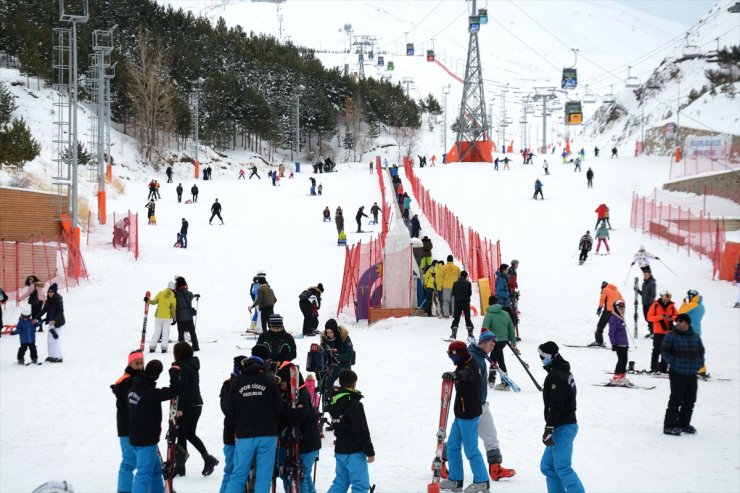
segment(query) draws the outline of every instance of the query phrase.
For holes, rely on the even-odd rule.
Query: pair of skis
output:
[[[278,472],[279,477],[284,481],[285,489],[286,493],[300,493],[300,481],[304,472],[300,456],[300,432],[298,426],[289,425],[284,438],[283,443],[286,453],[285,462],[279,465]],[[289,390],[290,405],[293,410],[297,409],[299,394],[299,370],[298,366],[290,364],[289,369],[290,373]],[[276,492],[276,478],[273,478],[272,491]]]
[[[441,473],[443,462],[443,457],[446,434],[452,391],[454,384],[452,380],[443,380],[442,384],[440,410],[439,424],[436,436],[437,440],[435,455],[432,467],[433,475],[432,482],[427,485],[427,493],[440,493],[440,487]]]

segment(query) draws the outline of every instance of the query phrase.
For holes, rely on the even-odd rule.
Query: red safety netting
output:
[[[8,241],[0,241],[0,285],[17,304],[28,296],[29,288],[25,286],[25,279],[33,274],[48,285],[56,282],[60,288],[67,289],[71,286],[78,286],[80,278],[87,278],[88,274],[79,247],[72,242],[66,232],[49,239],[43,237],[31,237],[28,242]]]
[[[669,178],[674,179],[683,177],[696,175],[701,173],[717,171],[728,171],[740,168],[740,161],[729,156],[716,158],[699,156],[695,157],[689,156],[685,157],[679,162],[675,163],[671,163],[670,168]]]
[[[722,221],[713,220],[709,214],[702,212],[697,215],[688,209],[661,202],[649,197],[642,197],[633,192],[630,223],[631,228],[650,234],[651,238],[656,236],[676,245],[678,251],[682,246],[686,249],[688,256],[693,251],[701,258],[705,255],[709,257],[713,264],[713,279],[719,270],[725,242],[725,231]]]
[[[472,281],[476,281],[481,278],[492,278],[501,262],[500,240],[494,241],[487,239],[471,228],[465,227],[453,213],[444,205],[438,204],[424,187],[419,178],[415,176],[410,160],[404,157],[404,169],[419,207],[422,211],[433,228],[448,244],[453,254],[466,268]]]
[[[106,247],[110,245],[115,249],[122,249],[133,253],[135,259],[138,259],[139,253],[139,238],[138,213],[133,213],[129,211],[122,213],[114,213],[106,215],[106,220],[105,224],[97,224],[92,214],[88,214],[86,241],[87,245],[100,246]]]

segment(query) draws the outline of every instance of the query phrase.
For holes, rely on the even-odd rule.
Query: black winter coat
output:
[[[249,438],[263,436],[278,436],[278,429],[277,418],[282,410],[282,405],[279,387],[265,365],[254,358],[250,358],[243,367],[242,373],[232,381],[229,393],[229,415],[234,418],[235,428],[235,434],[237,438]]]
[[[267,347],[270,354],[269,359],[273,362],[291,361],[296,358],[296,344],[292,336],[284,330],[277,332],[270,330],[261,334],[258,339],[257,344],[261,344]]]
[[[31,315],[32,319],[38,320],[40,317],[41,311],[43,307],[43,300],[39,300],[37,289],[33,289],[29,295],[28,302],[31,307],[32,313]]]
[[[211,211],[213,214],[220,213],[222,209],[222,207],[220,203],[219,202],[215,202],[212,204]]]
[[[454,298],[455,304],[469,304],[472,294],[472,287],[470,282],[465,278],[461,278],[454,282],[452,289],[452,295]]]
[[[347,331],[343,326],[338,329],[338,334],[335,334],[334,339],[327,339],[325,331],[321,335],[321,344],[330,351],[332,356],[336,360],[337,375],[340,370],[345,369],[351,369],[355,359],[355,353],[351,339]]]
[[[199,373],[200,365],[198,357],[190,357],[176,363],[180,368],[180,376],[178,388],[178,401],[177,410],[183,410],[189,407],[203,406],[203,400],[200,392],[199,383]]]
[[[552,362],[545,368],[548,373],[543,385],[544,414],[546,425],[556,427],[563,424],[569,424],[576,423],[576,395],[577,391],[575,382],[570,370],[570,365],[558,354]]]
[[[109,386],[116,397],[116,404],[117,412],[116,416],[117,426],[118,437],[128,436],[129,419],[128,398],[128,394],[132,386],[134,377],[142,372],[139,370],[135,370],[129,366],[127,366],[122,376],[113,384]]]
[[[321,307],[321,291],[317,287],[313,286],[303,291],[299,296],[299,300],[304,300],[308,301],[313,294],[317,300],[317,308],[320,309]]]
[[[191,315],[190,308],[192,307],[193,293],[186,289],[175,291],[176,305],[176,319],[178,322],[193,321],[193,316]]]
[[[177,375],[174,371],[170,376],[170,387],[156,388],[156,380],[142,373],[134,377],[132,386],[128,396],[129,420],[129,441],[132,446],[148,446],[155,445],[159,442],[162,424],[162,402],[177,396]]]
[[[46,314],[49,322],[53,320],[55,323],[55,327],[60,328],[66,323],[64,315],[63,298],[56,292],[51,298],[47,298],[39,315],[40,317]]]
[[[454,403],[454,413],[457,418],[468,419],[479,417],[482,413],[482,403],[481,398],[482,386],[480,369],[472,355],[468,355],[468,359],[464,362],[456,366],[455,373],[456,377],[455,384],[456,393]]]
[[[220,397],[220,405],[223,415],[224,413],[223,438],[223,443],[226,445],[235,445],[235,420],[233,415],[229,411],[229,402],[230,392],[236,376],[232,375],[231,377],[223,382],[219,397]]]
[[[300,434],[299,449],[301,454],[321,449],[321,441],[317,414],[312,404],[310,395],[304,386],[299,389],[298,402],[298,406],[294,409],[285,403],[282,416],[286,424],[298,428]]]
[[[642,302],[642,306],[649,306],[655,301],[656,297],[656,283],[655,278],[652,276],[642,282],[642,289],[637,292],[641,294]]]
[[[332,398],[328,411],[331,417],[335,438],[335,454],[350,454],[363,451],[368,458],[375,455],[363,406],[360,401],[363,397],[359,391],[345,388],[340,388]]]

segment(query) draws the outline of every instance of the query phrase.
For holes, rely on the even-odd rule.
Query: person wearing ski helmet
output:
[[[570,365],[559,353],[559,348],[555,342],[549,341],[540,345],[538,349],[540,358],[547,375],[543,384],[543,393],[545,428],[542,439],[545,446],[539,469],[546,476],[547,493],[584,493],[585,489],[572,466],[573,443],[578,431],[576,415],[576,384],[570,369]]]
[[[685,313],[691,318],[691,329],[701,337],[702,333],[701,323],[705,312],[705,309],[703,303],[703,297],[696,289],[691,289],[687,291],[687,295],[678,311],[678,314]],[[707,372],[706,364],[697,372],[701,376],[706,376]]]
[[[625,308],[625,304],[623,300],[616,300],[613,304],[613,309],[609,321],[609,337],[612,348],[612,351],[616,352],[618,360],[612,378],[611,385],[618,386],[632,386],[631,382],[625,377],[627,367],[629,344],[625,320],[624,321]]]

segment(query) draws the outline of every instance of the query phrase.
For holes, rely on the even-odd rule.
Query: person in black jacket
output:
[[[313,306],[310,298],[314,296],[316,300],[318,310],[321,306],[321,296],[324,290],[322,282],[315,285],[303,290],[299,296],[299,307],[304,318],[303,321],[302,332],[304,336],[311,336],[319,334],[315,330],[314,323]]]
[[[219,462],[216,458],[210,455],[202,441],[196,434],[197,426],[202,410],[203,402],[199,385],[199,375],[200,363],[198,358],[193,356],[193,350],[187,342],[178,342],[174,347],[175,364],[180,368],[180,375],[178,391],[178,398],[176,415],[178,419],[178,437],[177,444],[180,451],[180,456],[175,465],[175,476],[184,476],[186,472],[185,463],[189,455],[187,451],[187,441],[193,444],[204,459],[203,477],[212,474],[215,467]]]
[[[336,475],[329,492],[347,492],[351,484],[353,491],[369,491],[370,487],[368,464],[374,462],[375,454],[363,406],[360,401],[364,396],[356,389],[357,375],[353,370],[343,370],[339,376],[339,382],[340,388],[332,398],[328,411],[331,417],[331,423],[334,430],[335,442]]]
[[[144,356],[142,351],[136,350],[129,353],[128,358],[128,364],[122,376],[110,387],[116,398],[116,410],[117,431],[122,454],[122,459],[119,467],[117,489],[119,493],[131,492],[134,478],[134,472],[136,465],[136,454],[129,441],[129,422],[128,395],[133,383],[133,378],[141,373],[144,368]]]
[[[193,203],[197,203],[197,202],[199,191],[197,184],[193,184],[193,185],[191,188],[192,201]]]
[[[336,319],[329,319],[325,324],[325,329],[321,336],[321,345],[327,354],[327,358],[328,372],[321,382],[321,393],[324,398],[324,404],[326,408],[328,401],[331,396],[333,387],[342,370],[351,369],[355,359],[355,353],[351,339],[347,330],[344,326],[338,326]]]
[[[472,294],[472,288],[471,284],[468,280],[468,273],[463,270],[460,274],[458,280],[454,282],[452,289],[452,296],[454,300],[453,313],[453,319],[451,327],[451,334],[450,339],[454,340],[457,336],[457,331],[461,313],[464,314],[466,326],[468,334],[468,338],[471,343],[475,342],[473,335],[473,331],[474,327],[470,317],[470,302]]]
[[[161,403],[177,396],[177,392],[179,376],[179,369],[175,364],[169,369],[170,383],[169,387],[156,388],[156,382],[164,367],[159,360],[154,359],[148,363],[142,373],[134,377],[132,386],[128,394],[129,424],[129,441],[136,454],[136,467],[137,473],[133,481],[132,493],[147,493],[151,491],[163,491],[164,487],[162,471],[162,463],[159,456],[158,445],[162,428],[162,407]]]
[[[250,467],[256,459],[255,492],[269,492],[275,463],[278,429],[277,418],[282,411],[282,405],[279,387],[270,373],[266,361],[261,357],[255,355],[242,361],[241,374],[233,380],[230,390],[228,412],[234,423],[234,431],[236,438],[233,469],[224,493],[243,493]]]
[[[181,203],[182,199],[182,195],[184,190],[181,183],[178,183],[178,187],[177,185],[176,190],[177,195],[178,203]]]
[[[224,223],[223,218],[222,218],[220,213],[221,213],[222,208],[217,198],[216,198],[214,202],[211,207],[211,210],[212,214],[209,220],[209,225],[211,225],[214,217],[218,217],[221,222],[222,226]]]
[[[468,491],[489,492],[488,471],[478,446],[478,422],[482,413],[482,377],[477,363],[469,352],[466,344],[461,341],[452,341],[448,347],[447,353],[456,368],[451,372],[445,372],[442,376],[443,380],[454,381],[456,393],[454,403],[454,409],[455,419],[452,424],[446,447],[449,470],[448,477],[440,483],[441,489],[450,489],[461,491],[464,479],[464,473],[462,461],[462,453],[463,447],[473,473],[473,483],[467,489]]]
[[[182,218],[181,225],[180,236],[181,234],[181,248],[187,248],[187,237],[189,225],[188,221],[184,218]]]
[[[64,316],[63,297],[57,293],[58,287],[56,283],[52,283],[48,289],[47,294],[47,298],[39,314],[39,319],[46,314],[46,322],[50,325],[47,337],[48,355],[45,361],[56,363],[63,363],[63,358],[61,344],[61,328],[65,325],[66,321]],[[36,323],[37,319],[32,321]]]
[[[278,314],[271,314],[268,323],[270,330],[261,334],[258,339],[257,344],[267,347],[269,354],[269,360],[273,363],[278,364],[285,361],[292,361],[296,356],[296,345],[292,335],[286,332],[283,325],[283,318]]]
[[[648,333],[645,337],[651,337],[653,333],[653,324],[649,322],[647,316],[650,308],[656,298],[657,290],[656,285],[656,281],[651,272],[649,271],[643,273],[643,283],[640,289],[635,290],[641,297],[643,314],[648,327]]]
[[[557,343],[549,341],[539,346],[539,354],[544,368],[548,373],[543,384],[544,415],[546,424],[542,440],[546,447],[541,460],[540,469],[546,478],[548,492],[583,493],[585,490],[578,476],[572,467],[573,442],[578,430],[576,415],[576,385],[568,362],[561,357]]]
[[[356,214],[357,230],[358,233],[363,232],[361,229],[361,218],[364,217],[369,217],[364,212],[364,206],[361,206],[358,210]]]
[[[231,375],[224,381],[219,395],[221,411],[224,415],[223,433],[224,453],[225,460],[223,477],[220,491],[224,491],[228,483],[233,472],[234,462],[235,440],[235,421],[233,416],[229,410],[229,396],[235,379],[239,376],[243,361],[249,357],[240,355],[233,358],[233,366]],[[266,349],[262,347],[265,352],[266,355]]]
[[[175,278],[176,318],[178,333],[178,342],[184,341],[186,332],[189,334],[193,351],[199,351],[199,344],[194,321],[195,310],[193,307],[193,299],[199,299],[200,294],[194,294],[188,290],[188,285],[183,277],[179,276]]]

